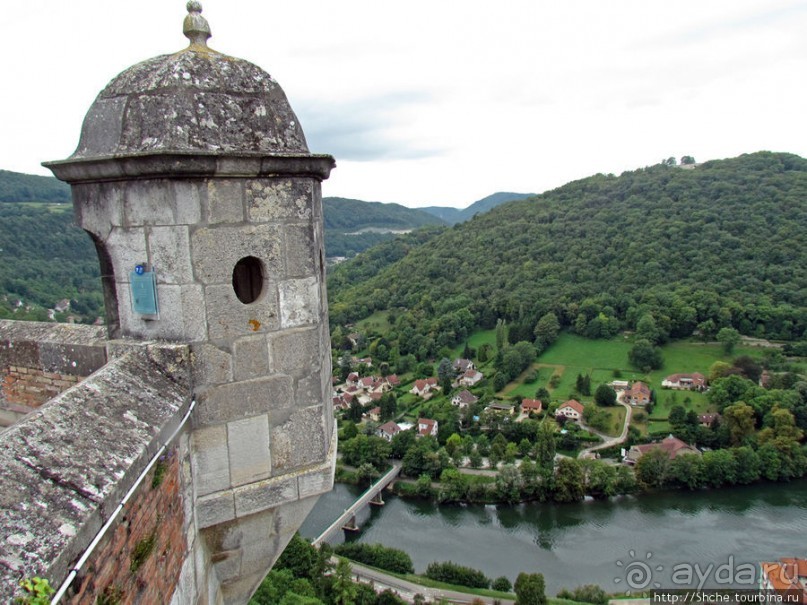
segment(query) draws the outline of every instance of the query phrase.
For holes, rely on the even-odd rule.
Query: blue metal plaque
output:
[[[156,283],[156,276],[154,271],[144,271],[142,266],[138,266],[139,272],[137,269],[130,274],[132,303],[134,312],[141,315],[154,316],[158,314]]]

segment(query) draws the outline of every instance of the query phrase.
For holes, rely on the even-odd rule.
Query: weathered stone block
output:
[[[265,284],[263,293],[256,301],[250,304],[244,304],[239,301],[231,285],[215,286],[205,287],[206,311],[209,323],[209,338],[214,341],[228,341],[237,338],[279,329],[279,316],[276,287],[272,282]]]
[[[231,284],[234,267],[240,259],[251,256],[260,260],[264,267],[264,279],[268,281],[281,276],[284,271],[281,244],[281,233],[278,227],[270,225],[251,225],[238,227],[230,226],[206,227],[195,230],[192,234],[191,238],[194,255],[193,266],[196,278],[204,284]]]
[[[244,221],[244,186],[243,181],[231,179],[221,179],[208,182],[208,223],[212,224],[223,223],[240,223]]]
[[[310,180],[304,179],[281,178],[281,179],[258,179],[248,181],[246,189],[246,203],[249,222],[257,223],[284,220],[310,220],[313,215],[313,185]]]
[[[261,335],[257,336],[241,338],[233,344],[235,363],[235,379],[241,381],[261,377],[270,373],[269,354],[266,336]]]
[[[149,261],[156,272],[159,283],[174,284],[183,284],[191,282],[193,278],[190,260],[190,250],[188,229],[185,225],[175,227],[154,227],[149,230],[148,237]]]
[[[279,283],[278,288],[280,311],[280,324],[281,328],[297,327],[314,323],[319,320],[320,302],[319,298],[320,290],[316,277],[302,279],[286,280]]]
[[[287,408],[293,401],[292,378],[287,376],[269,376],[264,378],[212,387],[198,393],[195,426],[204,426],[212,424],[218,424],[266,413],[274,409]]]
[[[241,564],[242,554],[239,549],[234,550],[224,551],[212,554],[211,561],[217,577],[222,583],[239,577],[241,573]]]
[[[189,225],[198,224],[201,219],[201,196],[200,185],[196,182],[167,179],[155,179],[153,180],[134,181],[127,184],[124,191],[124,214],[127,224],[136,226],[147,225]]]
[[[224,490],[231,487],[229,453],[227,435],[227,427],[223,425],[218,425],[194,430],[192,434],[192,461],[196,491],[199,496],[203,496]]]
[[[236,514],[240,517],[260,512],[298,499],[297,482],[295,477],[284,477],[277,479],[270,479],[244,486],[233,490],[235,499]]]
[[[267,414],[235,421],[227,423],[227,431],[231,482],[234,487],[243,485],[268,478],[271,472],[271,465],[269,441],[269,422]]]
[[[173,193],[173,201],[176,223],[182,225],[195,225],[200,223],[202,219],[201,215],[202,203],[205,193],[203,182],[190,180],[172,180],[170,186]]]
[[[80,227],[94,234],[101,240],[105,240],[113,227],[123,226],[123,196],[121,186],[116,183],[100,183],[88,185],[78,185],[73,188],[74,207],[76,222]]]
[[[198,386],[219,384],[231,382],[233,378],[233,360],[231,354],[207,343],[192,344],[191,363],[191,368],[193,383]]]
[[[196,516],[198,527],[202,528],[206,528],[233,520],[235,517],[234,495],[231,489],[226,491],[208,495],[196,499]]]
[[[287,225],[284,230],[285,237],[286,276],[291,277],[310,277],[316,275],[316,257],[319,251],[314,241],[314,231],[311,225],[301,226]]]
[[[271,358],[271,367],[273,371],[300,377],[319,372],[321,354],[319,329],[315,328],[297,329],[280,332],[269,336],[269,347]]]
[[[334,477],[334,469],[329,468],[321,470],[303,475],[298,478],[298,487],[300,498],[304,498],[317,496],[330,491],[333,487]]]
[[[323,462],[327,458],[329,436],[325,434],[325,411],[321,405],[300,410],[270,412],[270,422],[272,426],[271,439],[272,473],[276,475],[304,466]]]
[[[129,275],[137,265],[148,261],[145,229],[139,228],[132,228],[125,230],[117,227],[112,229],[103,245],[106,249],[112,261],[117,282],[129,281]]]
[[[124,212],[128,225],[174,225],[175,221],[173,192],[170,186],[170,181],[160,179],[145,181],[133,181],[128,183],[124,193]]]

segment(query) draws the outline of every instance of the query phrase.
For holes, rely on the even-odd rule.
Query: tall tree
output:
[[[545,590],[545,583],[543,575],[539,573],[530,573],[520,572],[514,585],[514,590],[516,594],[516,600],[515,605],[546,605],[547,601]]]

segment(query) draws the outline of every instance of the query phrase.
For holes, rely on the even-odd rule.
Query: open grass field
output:
[[[389,332],[391,328],[388,320],[389,312],[387,311],[379,311],[356,323],[357,331],[367,334],[385,334]]]
[[[631,381],[642,380],[656,392],[656,404],[648,420],[639,424],[642,431],[668,430],[669,426],[666,421],[670,408],[675,405],[682,405],[699,413],[710,411],[707,394],[692,392],[661,389],[661,381],[670,374],[699,372],[708,375],[711,365],[717,361],[728,361],[740,355],[760,357],[765,350],[760,347],[737,347],[732,356],[726,356],[719,344],[679,341],[662,346],[664,365],[662,369],[646,373],[641,372],[629,365],[628,354],[633,344],[623,335],[611,340],[590,340],[576,335],[564,333],[530,368],[538,372],[539,380],[530,384],[523,383],[524,373],[516,380],[507,385],[500,395],[506,397],[523,396],[532,398],[539,387],[547,387],[554,401],[564,401],[573,396],[584,403],[592,401],[592,396],[584,397],[575,392],[577,374],[590,375],[592,394],[599,384],[607,383],[617,378]],[[559,376],[556,386],[552,387],[550,381],[553,375]],[[623,420],[614,418],[615,427]]]
[[[489,330],[481,330],[474,333],[468,338],[468,345],[473,349],[478,350],[481,345],[488,344],[495,348],[496,340],[495,329]],[[452,360],[461,357],[465,347],[465,342],[457,345],[452,352]]]

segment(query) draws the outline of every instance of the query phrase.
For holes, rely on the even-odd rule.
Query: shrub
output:
[[[428,566],[424,575],[432,580],[475,588],[488,588],[490,585],[490,581],[481,571],[468,567],[459,565],[452,562],[432,562]]]
[[[401,550],[384,546],[379,544],[370,544],[350,542],[341,544],[335,547],[335,553],[355,561],[396,573],[415,573],[411,558],[407,553]]]

